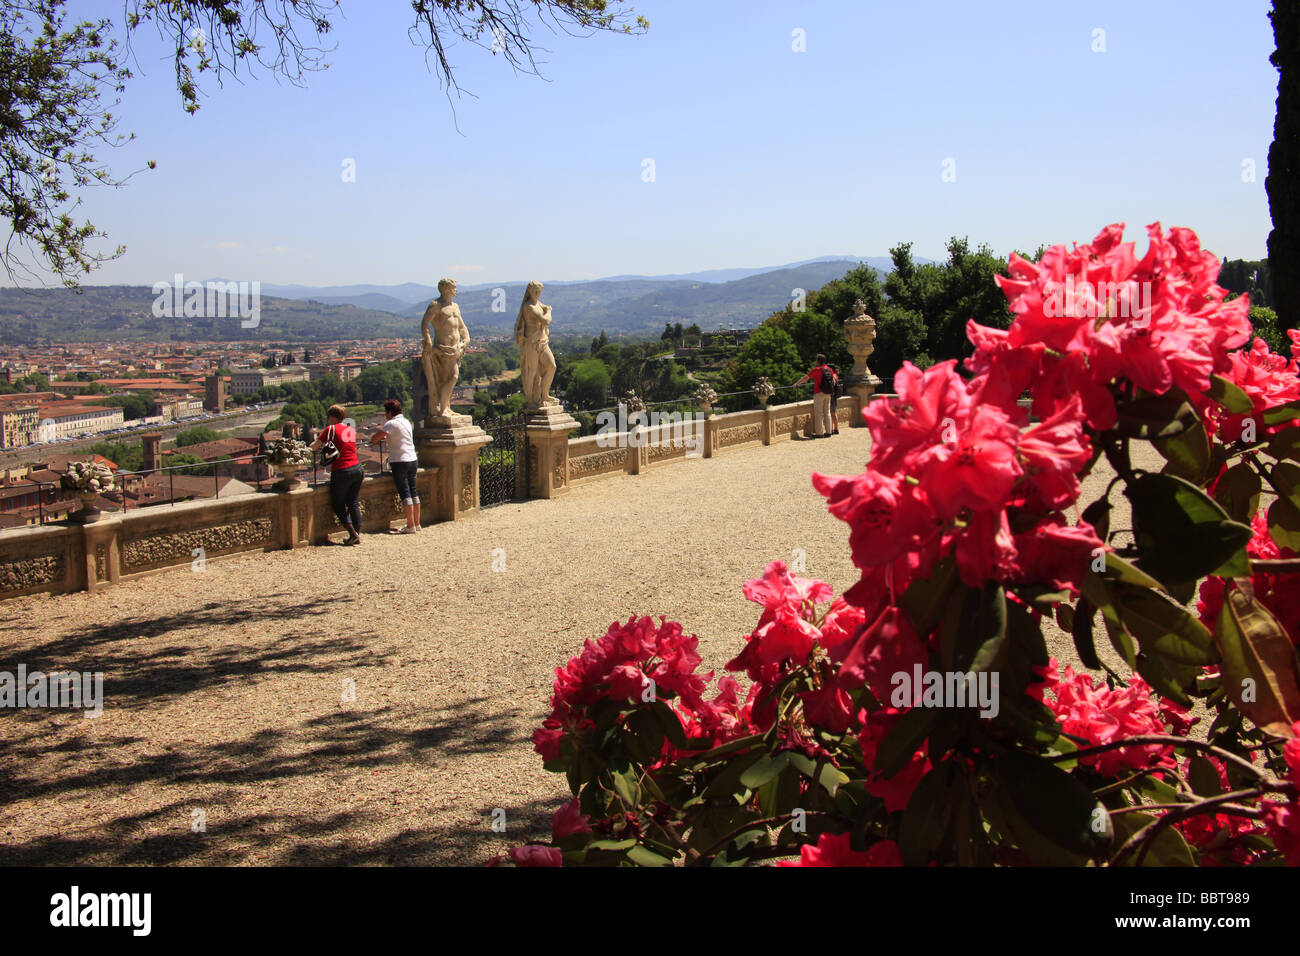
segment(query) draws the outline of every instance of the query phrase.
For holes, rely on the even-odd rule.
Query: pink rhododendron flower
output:
[[[903,866],[901,851],[894,841],[882,840],[875,843],[865,851],[854,851],[851,847],[851,834],[821,833],[815,846],[807,843],[800,848],[800,859],[796,861],[782,861],[776,865],[787,867],[850,867],[873,866]]]
[[[1260,802],[1265,812],[1264,820],[1269,834],[1278,850],[1283,854],[1288,866],[1300,866],[1300,802],[1285,804],[1264,799]]]
[[[862,412],[871,434],[873,469],[887,475],[907,468],[912,455],[941,441],[945,421],[966,417],[971,401],[965,381],[955,371],[956,360],[947,360],[922,371],[906,361],[895,377],[894,384],[898,398],[872,402]]]
[[[523,867],[559,867],[563,865],[563,859],[561,851],[556,848],[530,844],[508,850],[509,856],[516,866]]]
[[[905,613],[895,606],[888,606],[867,626],[861,627],[851,641],[839,644],[830,657],[841,664],[837,677],[843,687],[852,689],[868,683],[876,697],[883,700],[888,698],[893,674],[901,672],[911,673],[914,665],[926,666],[928,656],[924,644],[914,631]]]
[[[1300,647],[1300,588],[1295,575],[1273,574],[1266,571],[1254,570],[1252,576],[1255,599],[1274,616],[1287,632],[1294,644]],[[1270,534],[1265,513],[1260,510],[1251,521],[1253,534],[1245,549],[1250,558],[1266,560],[1297,557],[1294,551],[1282,548],[1274,542]],[[1197,613],[1203,623],[1213,631],[1221,611],[1227,582],[1221,577],[1209,576],[1201,583],[1197,605]]]
[[[1076,674],[1068,664],[1062,678],[1050,688],[1054,696],[1042,700],[1056,714],[1064,733],[1086,740],[1081,749],[1111,743],[1128,737],[1168,732],[1161,718],[1159,704],[1144,680],[1135,674],[1127,688],[1109,689],[1104,682],[1094,686],[1093,678],[1085,673]],[[1139,744],[1082,757],[1080,762],[1093,767],[1103,776],[1112,777],[1127,769],[1135,770],[1162,766],[1173,767],[1172,747],[1156,744]]]
[[[553,838],[559,840],[572,835],[591,831],[588,818],[581,813],[578,799],[574,798],[557,810],[552,816]]]
[[[760,662],[773,663],[790,658],[801,661],[808,656],[819,633],[813,623],[814,605],[832,600],[833,592],[825,582],[806,579],[792,575],[783,561],[774,561],[769,564],[764,577],[747,582],[744,587],[745,598],[764,605],[764,611],[751,637],[758,645],[757,655]]]
[[[579,735],[594,724],[586,717],[587,710],[600,700],[607,698],[640,702],[649,680],[654,680],[660,694],[665,690],[675,693],[687,707],[697,706],[712,674],[699,675],[694,672],[701,660],[696,650],[698,638],[684,635],[680,624],[661,619],[658,626],[650,617],[632,618],[625,624],[613,623],[605,635],[595,642],[588,640],[581,654],[556,672],[551,701],[552,712],[534,734],[535,750],[548,761],[561,757],[563,737],[567,734]]]
[[[968,420],[959,424],[953,420],[944,430],[951,432],[924,453],[914,456],[914,463],[920,473],[921,488],[933,506],[937,517],[944,519],[956,516],[964,509],[993,510],[1003,505],[1022,470],[1015,454],[1019,433],[1003,410],[983,404],[975,409]]]
[[[888,814],[903,809],[907,806],[916,787],[931,767],[923,742],[904,767],[889,779],[873,773],[865,784],[867,791],[884,801]],[[859,712],[858,719],[863,728],[858,738],[860,743],[865,767],[869,769],[873,766],[880,743],[886,738],[904,712],[893,707],[886,707],[869,714],[864,710]]]

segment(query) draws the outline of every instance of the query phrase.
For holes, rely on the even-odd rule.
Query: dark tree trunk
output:
[[[1268,173],[1265,184],[1273,227],[1268,239],[1268,252],[1275,310],[1282,328],[1300,327],[1300,0],[1273,0],[1273,9],[1270,15],[1274,31],[1276,50],[1270,60],[1279,72],[1274,139],[1268,154]]]

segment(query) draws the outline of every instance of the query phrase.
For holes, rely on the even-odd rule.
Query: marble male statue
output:
[[[514,330],[514,339],[520,351],[521,382],[528,409],[559,405],[558,400],[548,394],[556,371],[556,362],[549,344],[549,328],[552,318],[551,306],[540,303],[539,298],[543,288],[542,282],[533,281],[527,285]]]
[[[469,345],[470,337],[458,306],[453,301],[458,290],[455,280],[444,278],[438,282],[439,298],[430,302],[421,322],[422,340],[422,360],[428,399],[426,425],[450,423],[452,393],[458,379],[460,361]]]

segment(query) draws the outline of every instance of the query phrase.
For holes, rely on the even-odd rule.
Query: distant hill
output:
[[[413,335],[411,321],[388,312],[345,305],[318,303],[261,295],[259,327],[244,329],[238,314],[228,318],[154,317],[151,309],[156,298],[150,286],[84,286],[80,293],[65,289],[30,291],[11,288],[0,288],[0,338],[8,345],[40,344],[77,341],[104,342],[205,340],[218,341],[264,341],[277,338],[310,341],[356,338],[376,338]]]
[[[277,339],[316,341],[352,338],[417,337],[419,321],[437,286],[407,283],[394,286],[362,285],[327,287],[262,284],[260,326],[242,329],[239,318],[153,317],[153,289],[145,286],[84,286],[81,291],[0,288],[0,338],[10,345],[76,341],[149,341],[188,340],[241,341]],[[682,276],[616,277],[595,280],[547,282],[543,299],[555,309],[555,334],[658,333],[666,323],[698,324],[704,329],[755,326],[791,299],[797,289],[813,291],[865,261],[883,275],[891,265],[886,257],[817,259],[764,270],[714,270]],[[457,300],[472,332],[505,333],[512,328],[527,282],[462,284]]]

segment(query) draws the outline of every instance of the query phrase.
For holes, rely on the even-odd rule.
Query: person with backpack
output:
[[[347,546],[360,544],[361,516],[359,502],[360,491],[364,477],[364,470],[356,451],[356,432],[354,427],[344,422],[346,410],[336,403],[327,410],[327,425],[310,446],[313,451],[326,449],[323,459],[331,466],[330,490],[331,506],[339,522],[348,531],[348,537],[342,543]]]
[[[830,373],[830,417],[832,429],[831,433],[835,435],[839,434],[837,410],[838,399],[844,391],[837,367],[828,362],[826,367]]]
[[[814,386],[814,406],[812,428],[814,438],[831,437],[831,399],[834,383],[834,374],[826,364],[826,355],[818,354],[816,358],[817,363],[812,369],[792,385],[796,387],[806,381],[812,381]]]

